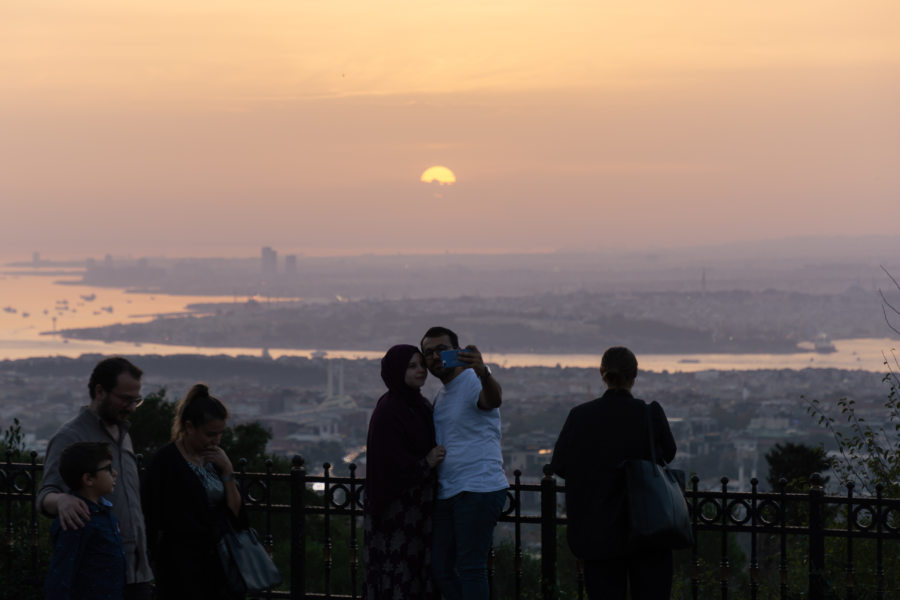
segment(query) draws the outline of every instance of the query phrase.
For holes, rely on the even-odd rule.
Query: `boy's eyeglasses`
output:
[[[113,470],[113,466],[111,462],[110,464],[98,468],[93,471],[95,473],[102,471],[106,471],[110,473],[111,474]]]

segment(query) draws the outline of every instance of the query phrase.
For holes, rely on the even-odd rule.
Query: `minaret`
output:
[[[326,398],[329,399],[333,396],[333,361],[326,361],[327,367],[327,391]]]

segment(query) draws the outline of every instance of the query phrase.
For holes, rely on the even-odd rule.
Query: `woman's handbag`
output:
[[[648,426],[651,460],[633,459],[623,461],[621,467],[625,471],[628,527],[627,540],[628,550],[660,549],[678,549],[693,546],[694,538],[689,511],[678,476],[680,474],[683,483],[683,473],[678,473],[664,465],[657,464],[652,421],[649,408],[645,403],[645,413]]]
[[[218,543],[219,555],[230,587],[236,594],[244,594],[248,592],[255,592],[278,586],[282,581],[282,577],[277,567],[260,541],[255,529],[236,530],[229,526]]]

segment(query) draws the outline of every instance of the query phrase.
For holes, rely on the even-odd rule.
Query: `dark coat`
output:
[[[51,525],[51,537],[54,541],[54,551],[45,581],[45,600],[98,599],[116,600],[124,598],[126,563],[125,553],[118,523],[111,511],[111,504],[103,498],[99,504],[80,497],[87,505],[91,516],[82,528],[63,530],[58,516]]]
[[[145,516],[151,562],[162,598],[225,598],[230,594],[224,589],[225,577],[217,551],[217,544],[229,521],[236,528],[247,528],[246,515],[242,508],[240,518],[235,519],[224,500],[216,506],[210,508],[206,492],[197,475],[192,471],[174,443],[169,443],[156,453],[149,464],[142,483],[142,504]]]
[[[646,403],[633,397],[628,390],[609,390],[601,397],[575,407],[571,410],[555,445],[551,465],[554,472],[565,480],[568,524],[567,535],[570,548],[577,557],[586,560],[598,560],[625,556],[626,525],[624,475],[618,467],[625,459],[651,459],[646,415]],[[676,454],[675,442],[662,407],[656,402],[651,402],[649,410],[653,423],[657,460],[670,462]]]
[[[406,491],[424,485],[433,485],[435,470],[427,466],[426,455],[436,445],[431,403],[421,395],[420,390],[408,387],[404,380],[408,364],[413,356],[420,353],[416,346],[406,345],[392,346],[382,360],[381,376],[389,390],[378,401],[370,419],[367,440],[365,497],[365,510],[373,515],[380,515],[387,506]]]

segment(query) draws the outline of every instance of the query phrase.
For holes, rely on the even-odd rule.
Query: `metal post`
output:
[[[515,581],[515,600],[521,600],[522,594],[523,560],[521,534],[521,471],[517,469],[514,472],[515,481],[514,494],[514,538],[515,552],[514,559]]]
[[[350,479],[350,489],[348,493],[347,504],[350,514],[349,518],[350,536],[349,544],[350,560],[351,590],[351,595],[354,600],[357,598],[358,586],[357,582],[359,565],[359,552],[357,536],[357,518],[356,511],[357,485],[356,474],[357,466],[354,462],[349,465]]]
[[[331,596],[331,579],[333,563],[332,545],[330,511],[332,504],[332,491],[330,477],[331,464],[328,461],[323,464],[324,485],[323,502],[324,514],[323,518],[324,534],[322,564],[323,562],[325,593],[327,598]]]
[[[40,479],[36,476],[37,466],[37,451],[30,451],[30,493],[29,497],[30,513],[31,563],[31,571],[37,583],[40,584],[40,579],[38,567],[39,527],[36,504],[37,490],[38,492],[37,484]]]
[[[756,600],[758,596],[759,584],[759,569],[757,539],[758,515],[758,481],[755,477],[751,479],[751,546],[750,569],[750,594],[751,600]]]
[[[810,478],[809,507],[809,525],[810,529],[809,542],[809,592],[808,596],[810,600],[824,600],[826,588],[825,575],[825,561],[824,534],[825,526],[823,510],[823,500],[824,494],[822,477],[817,473],[813,473]]]
[[[306,474],[303,458],[296,454],[292,459],[291,478],[291,553],[291,567],[290,596],[292,600],[300,600],[305,599],[306,593],[305,561],[306,548],[305,513],[305,496]]]
[[[691,509],[692,525],[694,537],[694,543],[691,550],[691,596],[692,600],[698,600],[699,594],[700,574],[699,551],[699,537],[698,524],[700,519],[699,510],[700,512],[698,497],[699,497],[698,488],[699,478],[696,474],[691,477],[691,488],[692,492],[691,501]]]
[[[556,481],[549,463],[543,467],[544,476],[541,481],[541,566],[542,576],[541,583],[543,600],[557,600],[557,548],[556,511],[557,507],[556,494]]]
[[[855,574],[853,563],[853,538],[852,534],[854,527],[853,492],[855,485],[853,481],[846,483],[847,493],[847,514],[846,518],[847,528],[847,560],[845,568],[846,592],[846,596],[847,600],[854,600]]]
[[[12,572],[12,559],[15,548],[15,541],[13,535],[14,531],[12,481],[14,474],[12,464],[12,451],[7,449],[6,456],[6,472],[8,475],[3,479],[7,489],[2,490],[6,496],[6,521],[5,525],[6,533],[6,556],[5,573],[8,578]]]
[[[876,600],[883,600],[885,596],[884,555],[883,548],[885,519],[887,515],[887,510],[884,506],[883,499],[884,486],[880,483],[876,485],[876,491],[877,507],[873,516],[876,524]]]
[[[729,480],[727,477],[720,478],[722,494],[721,499],[721,534],[720,541],[721,545],[720,550],[720,580],[721,600],[727,600],[729,588],[728,583],[730,569],[730,565],[728,551],[728,530],[729,520],[728,501],[727,496],[728,492],[727,487]]]
[[[272,473],[273,462],[270,458],[265,461],[265,525],[264,546],[270,557],[273,557],[274,539],[272,532],[272,502],[271,493],[273,480]],[[266,598],[272,598],[272,588],[266,589]],[[242,476],[243,474],[243,466],[242,468]]]
[[[784,600],[788,597],[787,552],[786,544],[787,532],[787,491],[786,493],[787,480],[783,477],[778,481],[779,487],[779,541],[780,545],[779,558],[779,583],[780,598]]]

